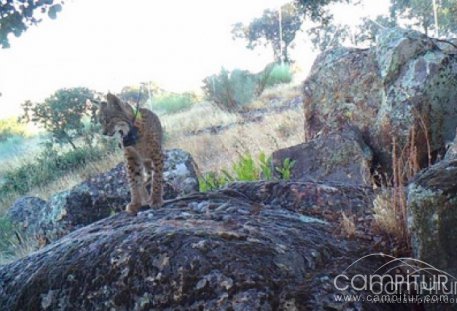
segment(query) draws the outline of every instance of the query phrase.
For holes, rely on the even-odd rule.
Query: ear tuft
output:
[[[107,96],[107,102],[110,104],[118,104],[118,106],[121,102],[119,98],[111,93],[108,93]]]

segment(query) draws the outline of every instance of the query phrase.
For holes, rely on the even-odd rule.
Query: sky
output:
[[[153,81],[163,88],[176,92],[198,90],[204,77],[216,73],[223,67],[230,69],[238,68],[259,71],[274,58],[270,49],[248,50],[242,40],[233,40],[230,32],[235,22],[247,22],[261,15],[265,8],[277,8],[288,0],[126,0],[67,0],[55,21],[45,18],[43,22],[28,29],[21,37],[10,39],[11,49],[0,49],[0,118],[20,114],[20,103],[26,100],[41,101],[60,88],[84,86],[102,92],[118,92],[123,86],[136,85],[143,81]],[[368,4],[354,11],[338,5],[334,9],[338,19],[351,22],[355,16],[376,14],[385,12],[388,0],[364,0]],[[316,56],[301,35],[292,54],[304,71],[308,70]]]

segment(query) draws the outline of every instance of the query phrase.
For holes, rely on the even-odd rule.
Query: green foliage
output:
[[[291,65],[285,64],[270,63],[261,72],[256,75],[257,81],[256,94],[259,95],[267,88],[279,84],[286,83],[290,83],[292,80],[292,74],[290,66]]]
[[[266,86],[269,87],[279,84],[283,84],[290,83],[292,80],[292,74],[291,70],[290,65],[286,64],[281,65],[279,64],[275,64],[272,69],[270,73],[267,81]]]
[[[76,138],[84,137],[89,145],[92,140],[95,129],[95,112],[96,108],[90,104],[87,100],[94,100],[95,95],[92,91],[86,88],[72,88],[70,89],[61,89],[57,91],[42,103],[34,103],[27,101],[22,104],[24,114],[20,119],[27,122],[31,121],[41,126],[51,134],[51,142],[56,142],[60,144],[70,144],[75,149],[77,149],[75,142]],[[90,119],[94,122],[84,124],[84,119]]]
[[[261,152],[259,156],[259,164],[263,179],[267,180],[271,180],[273,179],[272,162],[272,158],[270,157],[266,157],[265,153],[263,152]]]
[[[241,155],[238,161],[232,164],[232,173],[230,173],[226,170],[222,169],[219,173],[213,172],[209,172],[205,174],[199,179],[200,191],[205,192],[219,189],[230,182],[237,181],[274,180],[272,160],[271,157],[266,157],[265,153],[261,152],[258,157],[258,161],[255,161],[251,154]],[[285,180],[290,180],[292,169],[296,162],[287,158],[283,162],[282,167],[274,167],[274,170],[279,173],[280,179]]]
[[[145,87],[141,86],[127,86],[122,88],[121,92],[119,93],[119,97],[122,101],[126,102],[130,102],[131,104],[135,104],[139,102],[140,106],[144,106],[144,105],[147,101],[149,99],[149,95],[148,91]]]
[[[361,25],[358,28],[358,30],[354,37],[355,41],[355,44],[360,44],[367,43],[370,45],[374,45],[377,35],[382,32],[384,28],[392,28],[397,26],[395,19],[389,16],[378,16],[374,19],[363,18]]]
[[[292,171],[293,168],[296,162],[295,160],[292,160],[288,158],[285,158],[281,167],[275,167],[276,171],[280,174],[280,178],[283,180],[289,181],[291,177]]]
[[[257,74],[250,73],[249,71],[236,69],[231,72],[223,68],[219,74],[210,76],[203,80],[203,89],[207,99],[213,101],[220,109],[231,112],[237,112],[246,104],[252,101],[254,97],[259,95],[263,92],[265,88],[273,86],[282,83],[289,83],[292,79],[292,74],[289,65],[285,64],[282,65],[273,63],[266,66],[264,70]]]
[[[2,257],[8,257],[13,255],[12,250],[11,252],[11,247],[14,242],[18,240],[18,238],[15,234],[16,231],[9,218],[5,217],[0,217],[0,250],[3,253]]]
[[[23,233],[16,228],[7,217],[0,217],[0,264],[4,264],[16,260],[25,256],[36,250],[37,242],[34,238],[28,237]]]
[[[14,230],[13,226],[10,221],[7,217],[0,217],[0,250],[7,251],[10,247],[10,242],[14,237]],[[9,253],[8,255],[13,255]]]
[[[208,99],[213,101],[217,106],[223,110],[231,112],[235,112],[239,110],[241,106],[251,101],[256,93],[257,84],[257,80],[256,76],[248,71],[236,69],[231,72],[223,68],[222,68],[219,74],[210,76],[203,80],[203,89],[205,94]]]
[[[302,24],[302,15],[299,8],[296,3],[290,2],[280,7],[281,13],[282,40],[281,42],[280,29],[279,11],[266,9],[260,18],[256,18],[247,25],[240,23],[234,24],[232,31],[234,40],[238,38],[247,40],[247,48],[252,49],[260,45],[268,46],[269,45],[272,47],[275,61],[282,61],[289,62],[288,48],[294,39],[297,32],[300,28]]]
[[[119,95],[119,97],[122,101],[129,102],[132,104],[135,104],[139,102],[140,106],[144,107],[149,100],[153,97],[164,93],[164,90],[159,87],[156,83],[149,81],[151,82],[143,82],[136,86],[129,86],[123,87]]]
[[[166,93],[162,95],[154,97],[151,105],[153,110],[159,113],[164,114],[171,114],[175,113],[189,109],[194,105],[197,100],[196,96],[191,93],[175,94],[177,93]]]
[[[246,155],[240,157],[237,163],[233,163],[232,168],[234,172],[235,176],[235,179],[241,181],[251,181],[258,180],[260,176],[260,170],[254,161],[254,160],[250,154],[246,154]]]
[[[110,147],[101,147],[97,148],[91,147],[84,147],[66,152],[60,152],[50,147],[43,150],[32,162],[25,162],[20,166],[4,172],[3,179],[4,182],[0,185],[0,196],[5,196],[10,193],[24,194],[34,187],[53,181],[72,170],[82,167],[88,162],[98,160],[112,150]]]
[[[437,31],[434,22],[433,0],[395,0],[390,7],[390,13],[392,17],[394,17],[397,22],[406,22],[406,26],[420,28],[425,34],[430,35],[430,30]],[[437,7],[437,13],[439,29],[439,35],[444,35],[449,36],[457,34],[457,2],[454,0],[442,0],[440,1],[436,1]]]
[[[16,137],[25,137],[26,135],[26,128],[23,123],[18,122],[17,118],[13,117],[9,118],[0,120],[0,142],[5,141],[9,138]]]
[[[307,30],[310,39],[314,49],[322,51],[334,48],[343,46],[343,42],[351,37],[350,29],[348,25],[336,24],[333,19],[333,17],[330,13],[326,12],[321,15],[318,22],[312,27]]]
[[[205,174],[200,178],[199,179],[199,188],[201,192],[206,192],[216,190],[221,188],[225,185],[230,181],[225,174],[218,174],[214,172],[209,172]]]
[[[6,1],[2,1],[0,8],[0,46],[3,48],[9,48],[9,44],[8,35],[11,33],[18,37],[32,25],[39,23],[42,19],[35,16],[38,14],[47,13],[51,19],[55,19],[57,15],[62,9],[63,0],[8,0]]]
[[[314,21],[319,20],[320,17],[325,14],[324,11],[326,6],[332,3],[340,2],[344,2],[348,3],[350,1],[348,0],[295,0],[295,4],[304,15],[308,16]]]

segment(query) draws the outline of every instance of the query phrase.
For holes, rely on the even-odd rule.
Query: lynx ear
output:
[[[123,103],[118,97],[110,93],[108,93],[107,96],[107,104],[115,107],[123,111],[129,115],[129,116],[133,116],[133,111],[132,107],[128,104],[127,103]]]
[[[120,106],[118,107],[122,108],[122,104],[120,99],[116,96],[110,93],[108,93],[107,96],[107,100],[108,104],[113,105]]]

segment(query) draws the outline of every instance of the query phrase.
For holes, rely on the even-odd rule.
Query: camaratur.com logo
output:
[[[380,303],[411,303],[415,304],[430,303],[435,303],[452,304],[457,303],[457,278],[423,261],[414,258],[404,257],[398,258],[381,253],[373,253],[365,256],[357,260],[350,265],[341,273],[334,278],[333,283],[338,292],[334,297],[336,302],[357,302]],[[357,268],[366,260],[373,262],[383,262],[373,271],[367,272],[362,272]]]

